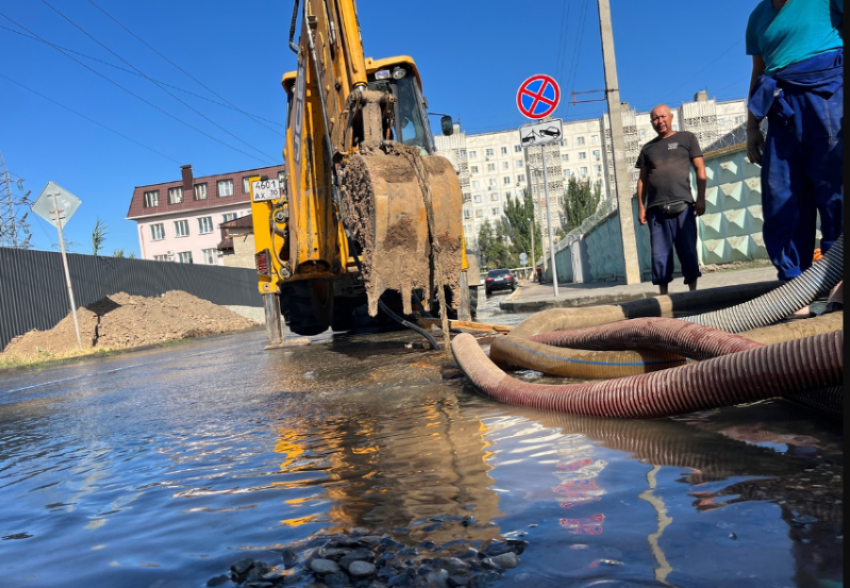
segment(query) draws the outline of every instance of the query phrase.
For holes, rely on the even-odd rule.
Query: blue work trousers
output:
[[[816,214],[820,213],[822,239],[821,250],[826,253],[843,231],[843,82],[830,98],[817,93],[784,88],[784,99],[793,112],[790,118],[783,117],[774,108],[768,115],[769,124],[762,164],[763,232],[765,247],[781,281],[795,278],[812,265],[816,234]]]
[[[652,285],[669,284],[673,278],[674,262],[673,255],[675,246],[675,252],[679,259],[685,284],[690,284],[702,275],[699,269],[697,249],[697,223],[694,205],[689,205],[686,210],[674,217],[670,217],[664,214],[659,207],[649,207],[646,212],[647,223],[650,230],[650,239],[652,258]]]

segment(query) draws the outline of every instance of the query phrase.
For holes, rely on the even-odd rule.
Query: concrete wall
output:
[[[248,268],[255,269],[255,249],[254,234],[248,234],[242,235],[236,234],[232,234],[234,253],[221,256],[222,264],[227,267]]]

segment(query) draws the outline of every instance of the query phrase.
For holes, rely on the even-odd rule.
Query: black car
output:
[[[490,270],[485,279],[485,291],[486,295],[490,295],[494,290],[507,289],[515,291],[517,286],[516,279],[515,277],[509,269],[497,269],[495,270]]]

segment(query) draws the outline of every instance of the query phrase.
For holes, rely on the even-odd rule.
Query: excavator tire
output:
[[[454,292],[458,292],[461,263],[462,195],[457,175],[448,160],[438,156],[420,154],[419,149],[388,141],[376,148],[351,156],[342,176],[341,211],[346,225],[352,232],[360,251],[370,317],[378,315],[378,300],[387,289],[400,293],[404,315],[413,314],[412,295],[414,290],[433,291],[436,285],[444,285]]]
[[[314,282],[323,282],[328,280],[305,280],[282,285],[280,297],[281,305],[281,311],[289,328],[293,333],[303,336],[309,336],[321,334],[329,328],[333,311],[333,287],[330,283],[330,300],[325,295],[324,284],[315,285]]]

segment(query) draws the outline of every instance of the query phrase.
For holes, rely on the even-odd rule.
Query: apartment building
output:
[[[535,206],[535,222],[539,224],[545,241],[549,235],[542,167],[542,147],[522,148],[517,129],[478,134],[466,134],[457,126],[453,136],[435,136],[437,153],[450,159],[459,174],[464,197],[463,224],[467,242],[474,248],[479,230],[485,221],[495,222],[502,218],[507,197],[521,197],[525,189],[530,190]],[[603,198],[616,205],[610,122],[607,113],[599,118],[564,122],[561,141],[546,148],[546,170],[553,232],[570,225],[562,205],[565,189],[571,176],[600,186]],[[704,152],[715,150],[744,141],[747,111],[745,99],[718,103],[705,92],[699,91],[693,101],[670,107],[674,117],[674,128],[696,133]],[[655,136],[648,112],[637,113],[628,103],[623,103],[621,113],[626,143],[626,153],[630,169],[636,161],[641,147]],[[632,193],[636,190],[637,170],[632,170],[630,176]]]
[[[181,166],[181,179],[163,183],[135,187],[126,219],[136,221],[142,259],[214,265],[224,265],[221,258],[232,250],[218,248],[222,241],[220,224],[251,214],[249,178],[255,176],[283,179],[284,169],[282,165],[219,174],[194,178],[191,165]]]

